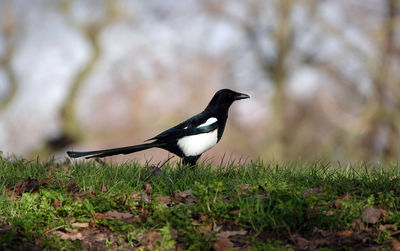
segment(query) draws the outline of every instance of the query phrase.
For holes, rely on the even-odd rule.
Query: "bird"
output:
[[[121,154],[128,154],[152,148],[160,148],[168,151],[182,158],[182,165],[194,166],[202,154],[216,145],[221,140],[226,124],[230,107],[235,101],[250,98],[248,94],[241,93],[228,89],[221,89],[215,93],[211,100],[202,112],[155,136],[147,140],[142,144],[117,148],[91,151],[78,152],[74,151],[67,151],[68,157],[75,158],[85,157],[86,159],[95,158],[99,158]]]

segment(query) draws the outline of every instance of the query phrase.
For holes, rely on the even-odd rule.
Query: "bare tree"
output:
[[[312,62],[316,67],[320,67],[328,76],[332,78],[349,98],[349,100],[341,104],[348,108],[356,103],[360,112],[359,122],[353,124],[352,128],[347,128],[344,132],[347,136],[345,150],[357,159],[370,160],[394,160],[400,156],[400,127],[399,99],[400,95],[400,76],[396,70],[400,64],[399,46],[396,42],[396,33],[399,16],[399,2],[394,0],[386,0],[381,2],[384,12],[381,17],[378,11],[376,20],[380,20],[376,27],[366,25],[361,21],[351,23],[373,44],[374,53],[367,52],[362,50],[345,36],[346,29],[339,29],[326,22],[322,16],[318,17],[319,23],[329,32],[339,38],[344,47],[343,53],[353,54],[362,65],[365,74],[372,84],[371,94],[366,95],[359,90],[356,76],[349,76],[343,73],[339,66],[334,64],[335,59],[328,62]],[[362,11],[362,6],[356,4],[352,9]],[[342,112],[341,119],[347,115]],[[328,116],[335,114],[327,112]]]
[[[297,128],[290,128],[288,109],[290,103],[288,99],[287,88],[288,80],[292,72],[293,64],[291,57],[294,50],[297,39],[292,20],[293,9],[297,3],[291,0],[269,1],[254,0],[241,3],[245,13],[243,16],[234,15],[226,8],[227,4],[235,1],[225,1],[221,4],[213,1],[208,1],[206,5],[207,10],[215,15],[229,20],[245,34],[250,48],[253,52],[263,74],[272,83],[274,90],[274,94],[272,98],[272,109],[273,115],[268,130],[273,131],[270,135],[274,138],[269,141],[270,145],[274,145],[274,155],[279,158],[289,151],[290,143]],[[266,23],[267,11],[272,9],[275,17],[269,18],[275,22]],[[265,44],[267,41],[272,44],[275,52],[266,51]],[[315,1],[302,1],[302,3],[308,4],[311,10],[315,4]],[[305,58],[310,55],[301,55]]]
[[[394,0],[385,0],[384,3],[386,11],[379,28],[383,37],[376,42],[380,51],[376,60],[372,78],[374,91],[373,96],[369,103],[367,115],[365,119],[368,126],[367,133],[362,145],[365,149],[367,154],[372,154],[379,158],[388,159],[397,159],[400,155],[400,75],[397,70],[400,65],[400,46],[396,38],[398,34],[400,15],[400,5],[398,1]]]
[[[247,40],[262,70],[274,87],[274,94],[272,100],[272,108],[273,116],[268,127],[271,136],[268,144],[277,146],[272,149],[277,157],[303,156],[311,152],[310,156],[316,156],[323,146],[333,149],[337,146],[343,149],[347,158],[368,160],[375,159],[396,159],[400,154],[400,119],[399,108],[400,90],[398,69],[400,65],[400,60],[398,40],[399,3],[395,0],[386,0],[381,3],[386,10],[380,24],[377,31],[365,24],[366,19],[371,18],[369,15],[351,14],[349,6],[362,12],[364,6],[360,3],[338,2],[343,12],[347,14],[349,25],[364,34],[373,44],[379,56],[371,55],[369,51],[362,50],[357,43],[347,36],[348,27],[332,25],[318,9],[326,2],[309,0],[297,1],[269,1],[254,0],[245,2],[231,1],[216,2],[207,0],[206,5],[208,11],[218,17],[227,19],[246,34]],[[289,76],[299,64],[308,65],[325,75],[336,85],[331,86],[341,94],[329,94],[329,90],[323,90],[315,95],[315,103],[304,100],[295,100],[286,93]],[[307,28],[299,31],[292,18],[294,12],[300,6],[308,11],[308,23],[310,27],[317,25],[322,29],[314,42],[317,49],[319,45],[317,40],[326,37],[332,37],[341,43],[341,52],[334,56],[338,58],[318,58],[312,50],[302,52],[296,46],[301,37],[308,32]],[[363,71],[372,83],[372,95],[366,94],[360,90],[359,77],[345,73],[346,66],[337,62],[346,62],[351,55],[360,63]],[[228,5],[233,3],[242,5],[242,14],[233,13]],[[272,43],[275,53],[269,53],[264,49],[267,42]],[[266,19],[268,15],[267,10],[275,15],[268,25]],[[330,133],[318,137],[317,130]],[[353,115],[355,109],[359,115]],[[333,154],[326,149],[327,154]]]
[[[105,4],[99,3],[93,3],[103,7],[104,7],[104,15],[102,15],[100,19],[92,21],[82,22],[75,20],[71,12],[71,1],[64,1],[61,6],[61,9],[71,25],[82,31],[82,34],[86,35],[92,49],[92,52],[87,62],[79,71],[73,79],[72,84],[65,102],[60,111],[62,126],[62,132],[55,138],[50,139],[47,143],[45,148],[51,151],[55,151],[82,139],[84,135],[81,130],[77,117],[76,101],[79,92],[101,56],[102,52],[100,45],[100,36],[102,32],[117,16],[116,2],[112,0],[106,0]]]
[[[11,102],[14,98],[17,92],[18,87],[17,78],[13,69],[12,65],[11,65],[15,48],[16,42],[16,21],[13,15],[12,7],[10,1],[3,1],[1,5],[0,12],[2,12],[2,24],[3,24],[1,28],[4,41],[4,53],[0,60],[0,67],[2,67],[6,75],[8,81],[9,87],[8,93],[5,96],[0,102],[0,112],[6,110]]]

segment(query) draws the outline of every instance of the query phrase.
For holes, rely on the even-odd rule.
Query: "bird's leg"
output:
[[[196,155],[198,156],[192,156],[184,157],[182,161],[183,166],[184,165],[187,165],[193,168],[196,164],[197,160],[199,159],[201,155]]]

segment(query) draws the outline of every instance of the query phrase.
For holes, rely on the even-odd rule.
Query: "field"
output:
[[[185,167],[177,163],[162,163],[157,166],[140,165],[135,162],[116,165],[93,161],[88,162],[58,163],[51,161],[32,161],[0,157],[0,249],[12,250],[25,249],[39,250],[43,249],[142,250],[297,250],[318,249],[322,250],[353,249],[400,249],[400,186],[399,165],[367,165],[363,164],[345,165],[320,162],[310,163],[280,163],[270,162],[230,163],[217,166],[204,162],[193,168]]]

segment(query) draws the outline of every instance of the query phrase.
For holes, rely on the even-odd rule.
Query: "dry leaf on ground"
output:
[[[365,223],[374,224],[378,222],[381,217],[381,210],[371,207],[365,207],[363,211],[361,217],[361,218]]]
[[[158,248],[157,241],[161,240],[161,238],[158,232],[152,231],[150,231],[143,236],[140,241],[141,245],[142,245],[152,250]]]
[[[67,173],[69,169],[70,168],[66,165],[65,164],[62,168],[65,174],[66,173]]]
[[[328,210],[325,215],[327,216],[331,216],[335,215],[335,211],[332,210]]]
[[[85,228],[89,227],[89,223],[85,222],[82,223],[78,222],[74,222],[76,223],[72,223],[71,226],[76,227]]]
[[[338,208],[342,208],[343,204],[343,201],[348,201],[350,199],[350,195],[347,193],[337,199],[334,203],[335,207]]]
[[[390,230],[393,226],[393,224],[383,224],[385,225],[380,224],[378,228],[379,231],[388,230]]]
[[[182,202],[185,204],[189,205],[193,205],[197,203],[197,201],[193,194],[193,190],[191,189],[189,190],[187,190],[180,192],[175,191],[171,197],[174,202],[177,203]]]
[[[170,204],[172,201],[170,197],[168,196],[161,196],[157,198],[158,202],[166,204]]]
[[[232,250],[233,246],[233,243],[229,240],[225,238],[221,238],[219,239],[218,239],[213,248],[214,248],[214,251],[225,251]],[[233,250],[235,250],[234,248]]]
[[[49,187],[51,185],[50,182],[50,178],[46,178],[39,181],[39,183],[40,186],[45,186]]]
[[[105,183],[103,182],[101,182],[100,181],[99,186],[101,190],[101,192],[107,192],[108,190],[108,189]]]
[[[310,241],[298,235],[294,235],[293,238],[294,243],[298,248],[303,249],[308,249],[310,246]]]
[[[355,219],[352,223],[352,227],[353,229],[358,231],[366,229],[365,228],[365,226],[361,219],[357,218],[359,219]]]
[[[71,196],[70,194],[70,198],[74,201],[82,199],[87,197],[90,193],[87,191],[88,192],[78,193],[73,193]]]
[[[70,240],[74,241],[80,239],[83,250],[104,250],[104,244],[106,240],[113,242],[118,241],[119,237],[115,235],[108,229],[103,227],[97,228],[92,228],[88,227],[80,230],[74,229],[62,230],[58,230],[53,232],[54,234],[59,236],[63,240]],[[87,225],[85,223],[75,223],[83,226]],[[125,247],[128,248],[128,246]]]
[[[29,193],[37,192],[39,189],[39,182],[38,180],[34,178],[28,177],[28,179],[23,182],[18,182],[16,185],[15,193],[18,195],[21,195],[22,193],[31,192]]]
[[[129,219],[135,216],[129,213],[120,212],[114,211],[109,211],[105,213],[105,215],[112,218],[118,220],[122,220]]]
[[[78,192],[79,190],[80,189],[76,186],[77,182],[76,184],[76,179],[71,179],[67,181],[66,185],[65,185],[68,192]]]
[[[340,231],[336,234],[338,234],[338,236],[346,238],[348,238],[352,236],[353,232],[352,230],[342,230],[344,231]]]
[[[229,238],[230,236],[239,235],[246,235],[247,233],[248,232],[243,230],[241,231],[226,231],[218,233],[217,236],[220,238]]]
[[[141,193],[135,191],[131,193],[130,198],[135,199],[133,200],[137,200],[141,199]]]
[[[5,224],[7,225],[0,225],[0,234],[4,233],[8,231],[12,230],[12,226],[9,224]]]
[[[399,241],[395,239],[391,241],[390,246],[392,251],[400,251],[400,241]]]
[[[149,213],[147,209],[143,208],[139,208],[139,216],[140,220],[144,222],[147,221],[147,220]]]
[[[243,190],[247,190],[248,189],[250,185],[248,184],[239,184],[235,186],[234,189],[235,191],[238,187],[239,188]]]
[[[83,237],[82,233],[78,232],[68,232],[56,231],[53,233],[57,235],[63,240],[71,240],[73,241],[78,240],[82,240],[83,238]]]
[[[148,196],[147,194],[142,194],[141,197],[142,200],[146,202],[150,202],[151,201]]]
[[[234,188],[234,191],[238,191],[237,195],[236,193],[235,196],[236,198],[237,196],[245,194],[248,189],[250,185],[248,184],[238,184],[240,185],[236,185]]]
[[[152,192],[152,188],[151,184],[148,184],[148,183],[144,185],[144,189],[146,193],[151,193]]]
[[[189,196],[193,196],[193,190],[191,189],[189,190],[187,190],[180,192],[175,191],[173,194],[174,199],[178,200],[179,201],[180,201],[185,198]]]
[[[61,201],[57,199],[54,199],[53,205],[55,208],[59,208],[61,205]]]
[[[200,233],[202,234],[211,232],[212,228],[212,226],[210,225],[201,225],[199,228],[199,233]]]

